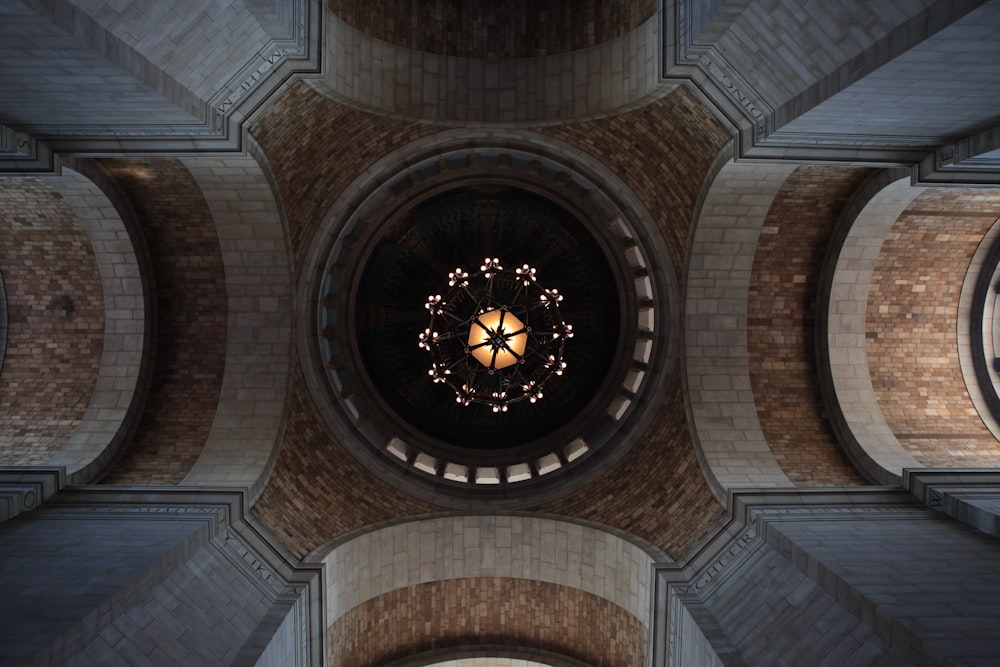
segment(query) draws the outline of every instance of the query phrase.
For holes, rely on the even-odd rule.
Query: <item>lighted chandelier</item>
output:
[[[419,347],[428,350],[432,357],[432,366],[428,372],[435,383],[447,383],[456,393],[456,401],[467,406],[475,403],[489,405],[494,412],[506,412],[511,404],[526,400],[534,403],[542,398],[544,385],[555,375],[561,375],[566,367],[563,357],[565,340],[573,336],[572,327],[561,319],[559,305],[563,298],[556,289],[547,289],[537,282],[535,269],[526,264],[513,270],[503,269],[498,258],[486,258],[478,272],[470,274],[460,267],[448,274],[450,290],[443,296],[439,294],[429,296],[425,306],[430,313],[430,324],[419,337]]]

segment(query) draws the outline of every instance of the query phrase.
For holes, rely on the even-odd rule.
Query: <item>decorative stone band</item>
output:
[[[65,472],[64,468],[33,466],[31,467],[0,467],[0,523],[20,514],[37,508],[65,487]]]

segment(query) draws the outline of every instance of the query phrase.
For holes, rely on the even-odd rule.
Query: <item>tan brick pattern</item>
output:
[[[6,353],[0,373],[0,463],[7,465],[43,464],[66,441],[84,416],[97,380],[103,348],[104,306],[99,270],[88,236],[78,218],[59,193],[40,180],[27,178],[0,179],[0,270],[3,274],[8,308],[8,336]]]
[[[286,212],[296,264],[300,265],[320,219],[355,177],[388,151],[440,128],[371,115],[344,107],[299,84],[253,130],[271,164]],[[302,556],[336,535],[376,522],[440,509],[416,500],[374,479],[330,434],[313,404],[301,377],[296,377],[289,417],[281,451],[269,484],[253,512],[294,555]],[[584,490],[531,509],[576,517],[630,531],[678,556],[684,553],[724,515],[701,474],[687,426],[679,378],[672,379],[657,421],[633,447],[628,456]],[[617,117],[539,130],[593,153],[622,178],[655,217],[680,274],[696,199],[713,157],[728,138],[715,120],[688,94],[680,92],[646,108]],[[314,141],[295,141],[308,124]]]
[[[125,160],[101,160],[133,204],[151,254],[156,307],[155,344],[152,385],[146,407],[134,438],[121,460],[102,482],[113,484],[178,484],[197,460],[210,431],[220,394],[226,351],[227,302],[222,256],[211,213],[193,178],[178,161],[162,159]]]
[[[484,644],[543,649],[559,653],[598,667],[624,667],[644,664],[646,657],[646,633],[640,622],[622,608],[592,594],[559,585],[522,579],[486,577],[439,581],[397,589],[357,606],[332,625],[328,632],[329,659],[331,667],[373,667],[429,649]]]
[[[484,3],[463,2],[454,0],[410,1],[402,4],[348,0],[329,0],[330,10],[342,20],[375,38],[421,51],[461,57],[500,58],[522,58],[547,55],[592,47],[628,33],[653,15],[657,6],[655,0],[634,0],[627,2],[607,2],[600,0],[576,0],[561,2],[535,2],[531,0],[500,0]]]
[[[747,345],[751,382],[760,425],[775,458],[790,480],[803,486],[837,486],[863,484],[863,478],[853,469],[839,446],[823,410],[818,383],[814,336],[817,285],[827,243],[844,203],[871,170],[827,167],[800,167],[786,181],[773,200],[759,238],[755,254],[747,307]]]
[[[866,338],[872,384],[887,423],[903,447],[925,466],[1000,466],[1000,445],[986,428],[970,400],[962,376],[958,354],[957,325],[959,295],[971,258],[985,233],[1000,215],[1000,196],[985,190],[933,189],[916,198],[902,214],[886,237],[872,277],[867,310]]]

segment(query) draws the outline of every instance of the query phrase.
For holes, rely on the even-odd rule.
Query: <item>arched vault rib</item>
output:
[[[183,162],[200,187],[213,216],[225,267],[227,298],[229,308],[225,373],[215,417],[204,449],[182,483],[194,485],[224,484],[249,487],[254,500],[262,489],[282,430],[291,359],[291,272],[283,228],[275,197],[260,166],[250,157],[190,158]]]
[[[689,255],[684,323],[686,383],[690,424],[702,466],[715,495],[724,503],[728,491],[734,488],[792,486],[775,459],[762,432],[752,394],[747,353],[747,295],[757,240],[774,196],[795,167],[783,165],[754,165],[731,162],[722,168],[708,192],[697,220]]]
[[[833,411],[833,423],[849,456],[869,478],[885,484],[900,484],[903,468],[920,466],[918,462],[906,452],[890,429],[879,407],[871,379],[866,348],[866,314],[871,277],[884,238],[902,212],[924,189],[910,187],[906,180],[899,180],[880,191],[858,215],[838,248],[830,248],[834,258],[828,260],[829,296],[825,314],[826,325],[825,342],[829,357],[827,371],[833,395],[827,408]]]

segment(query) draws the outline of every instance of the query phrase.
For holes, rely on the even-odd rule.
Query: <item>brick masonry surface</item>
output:
[[[0,179],[0,269],[5,283],[9,323],[6,354],[0,373],[0,463],[7,465],[45,464],[60,445],[66,442],[84,415],[97,380],[103,348],[104,306],[98,266],[86,231],[64,198],[48,185],[34,178]]]
[[[490,644],[550,650],[599,667],[643,664],[646,657],[646,633],[639,621],[620,607],[589,593],[555,584],[519,579],[484,577],[440,581],[400,588],[363,603],[334,623],[328,631],[329,660],[332,667],[363,667],[379,665],[425,650],[463,645]]]
[[[120,461],[102,481],[111,484],[178,484],[198,459],[211,428],[221,389],[226,349],[227,304],[224,271],[220,248],[211,213],[193,178],[179,162],[165,159],[125,160],[102,160],[133,205],[151,255],[156,308],[155,343],[152,384],[146,406],[134,438]]]
[[[293,258],[297,272],[322,219],[337,198],[363,170],[384,155],[414,140],[438,131],[437,127],[394,120],[358,111],[325,98],[300,82],[291,88],[250,131],[258,140],[266,153],[284,204]]]
[[[653,0],[632,0],[628,2],[607,2],[600,0],[566,0],[558,2],[534,2],[530,0],[504,0],[486,3],[461,2],[456,0],[410,1],[401,4],[407,8],[400,11],[400,3],[381,3],[358,0],[329,0],[330,10],[342,20],[377,39],[421,51],[461,57],[520,58],[548,55],[591,47],[621,36],[636,28],[655,13],[657,5]]]
[[[864,480],[850,465],[839,446],[823,411],[818,383],[814,336],[817,285],[827,243],[844,203],[871,170],[824,167],[800,167],[786,180],[772,203],[760,235],[754,259],[747,309],[747,345],[751,381],[760,425],[773,454],[784,472],[795,484],[833,486],[861,484]]]
[[[298,84],[252,130],[269,159],[286,212],[294,257],[299,265],[325,212],[357,175],[390,150],[440,129],[434,126],[410,123],[350,110]],[[253,512],[291,552],[300,557],[336,535],[376,522],[431,511],[434,507],[409,497],[364,471],[324,425],[300,376],[296,376],[284,440],[270,483]],[[722,517],[723,512],[706,485],[688,432],[679,377],[670,380],[657,421],[641,436],[626,457],[584,490],[530,509],[581,518],[630,531],[678,556],[684,553]],[[679,276],[695,203],[712,158],[728,138],[711,116],[687,93],[678,93],[646,108],[616,117],[541,130],[595,155],[626,181],[652,214],[663,233]],[[296,139],[305,131],[312,138],[308,143]]]
[[[415,500],[369,473],[330,433],[314,404],[300,371],[296,370],[282,448],[267,487],[252,512],[294,556],[301,558],[328,539],[371,524],[407,516],[446,509]]]
[[[578,146],[598,159],[625,182],[640,199],[660,229],[679,279],[685,273],[683,269],[697,199],[703,182],[711,168],[713,159],[730,137],[694,96],[681,89],[661,100],[637,110],[608,118],[543,128],[539,131]]]
[[[1000,445],[986,428],[970,400],[961,371],[958,353],[957,324],[960,291],[971,259],[981,239],[1000,215],[1000,196],[986,190],[949,189],[931,189],[915,199],[901,215],[886,238],[872,276],[867,311],[866,339],[872,384],[887,423],[905,450],[925,466],[1000,466]]]

